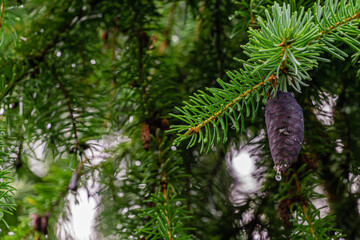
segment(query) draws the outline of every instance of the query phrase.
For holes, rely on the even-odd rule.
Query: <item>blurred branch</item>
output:
[[[76,122],[70,100],[69,95],[64,85],[61,81],[59,81],[55,72],[54,74],[55,78],[55,79],[58,83],[63,94],[66,102],[69,114],[70,119],[71,119],[74,136],[74,137],[76,144],[76,149],[78,152],[80,145],[80,143],[78,137]]]
[[[221,45],[221,36],[223,32],[222,26],[221,23],[221,0],[216,0],[215,5],[215,10],[214,14],[215,20],[215,29],[216,27],[215,34],[215,46],[217,55],[217,59],[219,67],[219,78],[223,78],[224,74],[224,66],[223,49]]]
[[[164,167],[165,163],[164,152],[161,148],[162,139],[161,138],[157,136],[158,146],[158,151],[160,152],[159,157],[160,163],[161,161],[160,169],[164,169],[163,170],[161,174],[161,183],[160,181],[161,186],[160,190],[165,200],[164,206],[165,204],[165,206],[169,204],[168,193],[168,181],[166,177],[166,171]],[[169,240],[173,240],[172,229],[168,211],[165,207],[165,213],[168,226],[168,232]]]
[[[170,10],[170,14],[169,14],[167,26],[164,31],[164,40],[160,45],[159,50],[159,54],[161,57],[164,53],[167,47],[170,43],[170,37],[169,37],[172,30],[172,29],[174,22],[174,16],[177,5],[177,2],[174,2]]]
[[[311,218],[308,213],[308,209],[307,206],[308,204],[306,199],[305,201],[304,197],[301,202],[300,200],[300,205],[302,209],[304,212],[305,217],[310,228],[312,236],[317,240],[318,240],[318,238],[315,233],[314,226],[314,225]],[[300,197],[301,195],[301,183],[299,177],[297,173],[295,173],[296,177],[296,187],[297,193]]]

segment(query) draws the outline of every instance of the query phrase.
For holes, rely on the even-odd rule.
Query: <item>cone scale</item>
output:
[[[270,149],[275,166],[275,168],[279,174],[279,172],[283,173],[294,163],[300,151],[304,136],[304,123],[303,112],[296,100],[293,93],[278,91],[275,98],[269,98],[266,105],[265,114],[265,119]]]

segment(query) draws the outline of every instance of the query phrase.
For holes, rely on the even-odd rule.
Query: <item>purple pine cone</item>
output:
[[[296,100],[293,93],[278,91],[275,98],[269,98],[266,105],[265,115],[265,119],[270,148],[275,167],[278,171],[283,172],[294,163],[300,151],[304,136],[304,127],[303,112]]]

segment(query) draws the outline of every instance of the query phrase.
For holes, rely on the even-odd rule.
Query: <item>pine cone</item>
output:
[[[277,170],[283,172],[294,163],[300,151],[304,136],[304,128],[303,113],[301,108],[294,97],[294,93],[278,91],[278,92],[275,98],[269,98],[266,105],[265,118],[267,129],[267,133],[269,141],[269,144],[273,160]]]

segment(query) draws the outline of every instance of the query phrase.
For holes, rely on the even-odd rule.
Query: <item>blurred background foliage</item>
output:
[[[91,239],[207,239],[212,240],[253,239],[341,239],[340,233],[346,234],[346,239],[360,239],[359,193],[360,173],[359,79],[357,75],[359,65],[352,66],[349,61],[332,60],[332,64],[324,63],[311,73],[310,86],[295,96],[305,112],[305,140],[297,163],[280,182],[276,181],[265,132],[264,109],[262,104],[254,122],[246,122],[246,133],[240,134],[230,129],[227,143],[216,144],[208,154],[200,154],[200,145],[187,150],[185,143],[177,147],[173,146],[174,134],[165,134],[170,125],[182,123],[168,115],[194,92],[218,85],[216,81],[218,77],[228,81],[225,72],[242,66],[232,58],[246,58],[240,47],[248,42],[248,27],[258,28],[257,16],[265,17],[265,9],[270,9],[275,1],[266,0],[119,0],[60,0],[56,1],[38,0],[2,1],[1,10],[1,59],[0,119],[3,131],[1,141],[1,219],[0,239],[62,239],[75,239],[71,226],[70,195],[78,197],[77,189],[83,188],[97,201],[96,216]],[[235,156],[242,151],[250,152],[256,168],[253,175],[257,183],[249,191],[233,167]],[[276,1],[290,4],[293,11],[301,7],[312,8],[314,1]],[[311,223],[316,226],[318,237],[306,238],[302,233],[311,232]],[[318,210],[320,205],[326,205],[326,209]]]

